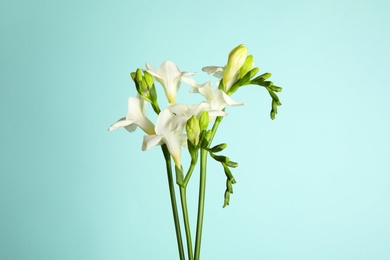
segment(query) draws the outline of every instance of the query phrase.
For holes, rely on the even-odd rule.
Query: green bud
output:
[[[273,121],[275,118],[276,114],[272,109],[270,113],[270,117]]]
[[[236,182],[232,174],[230,169],[224,164],[222,164],[224,168],[224,170],[226,177],[230,180],[232,184],[235,184]]]
[[[209,115],[208,111],[203,111],[201,115],[199,120],[199,124],[200,130],[207,130],[207,129],[209,122]]]
[[[200,131],[199,123],[198,119],[194,116],[193,116],[187,121],[186,125],[187,137],[189,141],[196,145],[199,143],[199,139]]]
[[[226,183],[227,191],[232,194],[233,194],[233,190],[232,183],[228,178],[226,181]]]
[[[210,151],[214,153],[219,152],[223,150],[227,147],[227,144],[226,143],[222,143],[222,144],[217,145],[211,148]]]
[[[131,72],[130,75],[133,80],[135,80],[136,76],[136,72]]]
[[[245,62],[244,63],[240,69],[238,76],[238,78],[242,78],[245,75],[252,69],[253,63],[253,57],[252,55],[248,55],[246,58]]]
[[[281,105],[280,101],[278,97],[271,89],[267,88],[268,91],[273,100],[274,101],[278,104],[279,104]]]
[[[206,140],[210,141],[212,133],[211,129],[210,131],[209,129],[206,133],[205,138]]]
[[[225,208],[228,204],[229,206],[230,198],[230,192],[227,190],[226,189],[224,196],[224,203],[223,208]]]
[[[218,161],[222,163],[226,163],[230,161],[230,159],[228,157],[224,156],[215,155],[214,153],[210,152],[210,156],[217,161]]]
[[[274,85],[273,85],[269,87],[272,91],[277,92],[282,92],[282,88]]]
[[[146,70],[144,73],[144,78],[149,88],[151,88],[154,84],[154,80],[151,74],[149,74]]]
[[[142,70],[141,69],[137,69],[136,74],[136,79],[138,83],[141,83],[143,80]]]
[[[229,161],[225,163],[227,164],[226,165],[229,167],[234,168],[238,167],[238,163],[237,162]]]

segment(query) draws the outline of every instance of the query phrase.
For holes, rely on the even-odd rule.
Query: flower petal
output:
[[[146,104],[144,100],[142,98],[138,97],[130,97],[128,100],[128,112],[126,118],[127,120],[131,120],[141,128],[145,133],[150,134],[154,134],[154,126],[152,122],[146,117]]]
[[[127,120],[125,117],[120,119],[112,125],[111,126],[108,130],[111,131],[124,127],[126,127],[132,124],[133,124],[134,121],[130,120]],[[133,132],[135,130],[134,128]],[[136,126],[135,127],[136,129]]]
[[[143,151],[150,149],[152,147],[163,144],[163,137],[158,135],[145,135],[143,139],[142,150]]]
[[[218,78],[223,78],[224,68],[225,67],[217,66],[207,66],[203,68],[202,67],[202,71],[206,72],[210,75],[214,76]]]

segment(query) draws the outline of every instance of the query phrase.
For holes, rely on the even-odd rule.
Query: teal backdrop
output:
[[[128,73],[149,63],[156,67],[165,60],[171,59],[184,71],[197,71],[197,81],[214,80],[200,70],[205,65],[224,65],[230,50],[241,43],[246,45],[262,72],[272,72],[272,81],[284,88],[280,96],[283,104],[275,121],[269,120],[270,98],[264,89],[252,86],[238,92],[234,98],[246,106],[230,108],[215,141],[228,143],[227,154],[240,165],[233,172],[237,181],[229,207],[222,209],[225,178],[221,166],[209,160],[202,252],[202,259],[323,260],[390,260],[390,136],[389,70],[390,50],[390,5],[388,1],[371,0],[297,1],[204,1],[152,0],[148,1],[2,0],[0,7],[0,260],[74,260],[178,259],[163,156],[159,148],[141,152],[143,132],[139,130],[131,134],[123,130],[108,132],[107,127],[126,114],[128,97],[137,94]],[[189,187],[190,219],[195,223],[198,177],[196,172]],[[179,100],[187,100],[189,86],[181,85]]]

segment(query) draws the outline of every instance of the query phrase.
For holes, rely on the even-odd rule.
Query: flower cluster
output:
[[[266,80],[272,75],[268,72],[256,77],[259,69],[253,66],[253,56],[248,54],[248,49],[243,45],[239,45],[230,52],[226,66],[204,66],[203,71],[220,79],[217,83],[217,87],[214,90],[210,81],[200,84],[192,78],[193,72],[183,72],[179,70],[178,66],[169,60],[162,63],[158,69],[146,63],[146,69],[140,69],[130,74],[134,80],[138,95],[128,99],[128,110],[127,115],[116,122],[108,129],[111,131],[122,127],[131,132],[135,130],[138,125],[146,134],[143,139],[142,150],[147,150],[155,146],[162,145],[166,146],[175,163],[176,169],[180,171],[177,177],[177,183],[183,186],[184,177],[182,173],[181,158],[181,146],[187,146],[193,160],[197,157],[197,153],[200,147],[209,151],[210,156],[221,163],[227,176],[227,186],[224,206],[229,204],[229,196],[232,191],[231,186],[235,181],[228,167],[236,167],[237,163],[231,162],[228,157],[215,155],[216,149],[209,147],[217,129],[207,130],[208,123],[214,121],[218,117],[222,119],[226,114],[224,109],[228,106],[235,106],[244,104],[233,100],[230,96],[241,87],[248,85],[258,85],[266,88],[272,99],[271,119],[274,119],[277,112],[277,107],[281,105],[278,96],[274,93],[282,90],[271,82]],[[182,82],[190,86],[190,93],[200,93],[206,99],[202,102],[192,105],[176,103],[177,92]],[[158,102],[155,81],[159,82],[163,88],[169,105],[161,111]],[[158,116],[154,125],[146,115],[146,102],[149,102]],[[203,114],[207,116],[207,125],[201,129],[199,122]],[[216,146],[219,153],[221,146]]]
[[[270,117],[274,119],[278,108],[281,104],[277,95],[282,89],[267,80],[272,74],[266,73],[257,76],[259,69],[254,66],[252,55],[248,55],[248,49],[243,45],[239,45],[230,52],[225,66],[204,66],[203,71],[220,79],[214,88],[211,82],[198,83],[191,76],[196,73],[188,72],[183,72],[171,61],[164,61],[157,70],[147,63],[145,69],[139,69],[131,73],[138,95],[128,99],[128,111],[126,117],[121,118],[110,127],[109,131],[124,127],[127,131],[132,132],[139,126],[145,133],[141,150],[146,150],[156,146],[161,146],[166,163],[172,210],[174,219],[180,259],[184,259],[183,244],[181,233],[172,174],[171,157],[175,163],[176,181],[180,190],[180,198],[187,243],[188,259],[199,259],[203,217],[205,193],[207,155],[221,164],[226,176],[226,187],[223,207],[229,204],[230,196],[233,192],[232,185],[236,183],[231,170],[239,165],[235,162],[231,161],[229,157],[219,154],[227,147],[226,143],[211,146],[213,139],[222,120],[226,116],[225,109],[229,106],[236,106],[244,104],[231,99],[231,95],[242,87],[249,85],[255,85],[263,87],[267,90],[272,100]],[[193,252],[193,247],[187,206],[186,189],[200,154],[200,169],[199,196],[195,249]],[[177,93],[181,83],[188,85],[190,93],[197,93],[205,97],[202,102],[194,104],[182,104],[176,102]],[[155,84],[156,80],[163,87],[168,103],[167,107],[160,109]],[[186,146],[191,158],[190,165],[185,173],[181,161],[182,146]],[[148,102],[158,116],[155,124],[146,116],[146,106]],[[212,123],[212,127],[208,126]]]

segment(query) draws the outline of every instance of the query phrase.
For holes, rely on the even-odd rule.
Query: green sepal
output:
[[[211,152],[214,153],[219,152],[223,150],[227,147],[227,144],[225,143],[221,143],[223,144],[219,144],[215,146],[208,150]]]
[[[175,165],[176,178],[176,182],[179,186],[184,187],[184,177],[182,169],[180,169],[176,166]]]
[[[199,146],[194,145],[191,141],[187,139],[187,145],[191,158],[192,161],[197,161],[198,155]]]

